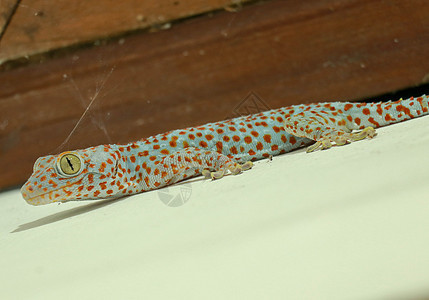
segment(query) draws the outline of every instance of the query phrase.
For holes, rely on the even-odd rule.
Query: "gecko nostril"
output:
[[[27,189],[29,192],[33,192],[33,187],[32,186],[28,186]]]

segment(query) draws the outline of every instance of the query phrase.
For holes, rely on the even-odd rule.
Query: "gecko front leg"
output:
[[[163,158],[160,164],[164,169],[165,181],[167,184],[171,184],[187,178],[201,174],[207,178],[218,179],[222,178],[226,174],[228,170],[235,175],[249,169],[253,166],[253,163],[249,161],[241,165],[231,158],[227,156],[214,151],[204,150],[192,147],[189,147],[173,153]]]

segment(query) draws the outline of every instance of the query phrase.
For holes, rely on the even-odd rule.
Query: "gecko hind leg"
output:
[[[346,126],[347,122],[338,115],[334,115],[328,114],[324,115],[320,112],[306,112],[307,115],[301,113],[298,115],[291,116],[285,120],[285,131],[293,135],[300,137],[305,137],[316,141],[316,143],[308,147],[306,151],[308,153],[313,152],[319,149],[323,150],[331,148],[333,143],[339,147],[348,143],[368,138],[373,138],[376,134],[374,127],[365,127],[361,132],[352,133],[352,130]]]

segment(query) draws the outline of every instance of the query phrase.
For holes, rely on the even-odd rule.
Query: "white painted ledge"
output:
[[[112,202],[85,202],[35,207],[26,204],[17,190],[0,194],[0,299],[264,299],[409,299],[429,293],[429,116],[379,129],[377,138],[310,154],[299,151],[256,163],[254,169],[237,176],[229,176],[218,181],[195,180],[191,185],[176,185],[168,190],[167,196],[191,192],[190,200],[180,207],[169,207],[159,200],[159,192],[155,191]]]

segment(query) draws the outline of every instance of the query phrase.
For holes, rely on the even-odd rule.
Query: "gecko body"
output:
[[[376,134],[373,129],[428,114],[428,106],[429,96],[424,96],[394,102],[374,103],[333,102],[289,106],[251,115],[190,128],[175,130],[153,136],[125,145],[103,145],[41,157],[34,164],[33,173],[21,190],[22,196],[29,204],[37,205],[74,200],[83,200],[117,198],[123,196],[156,189],[202,174],[208,178],[219,179],[229,171],[234,175],[251,168],[253,161],[285,153],[309,145],[307,152],[329,148],[333,143],[339,145],[366,138],[373,138]]]

